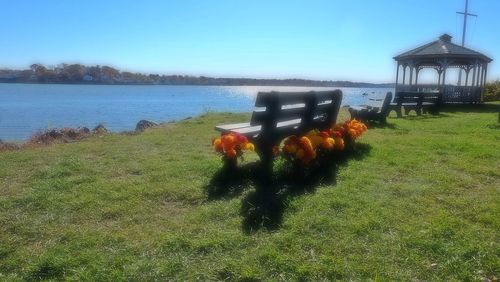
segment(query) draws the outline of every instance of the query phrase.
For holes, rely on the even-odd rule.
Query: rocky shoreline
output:
[[[109,134],[109,130],[102,124],[99,124],[92,129],[86,127],[50,129],[36,133],[23,143],[9,142],[3,142],[0,138],[0,152],[5,151],[11,151],[29,147],[35,147],[49,145],[59,143],[68,143],[82,140],[89,137],[96,136],[102,137],[103,136]],[[141,133],[147,129],[155,127],[165,123],[158,123],[147,120],[141,120],[137,123],[134,131],[125,131],[117,133],[119,134],[137,134]],[[189,117],[184,120],[192,118]],[[168,122],[169,123],[173,123],[173,121]]]

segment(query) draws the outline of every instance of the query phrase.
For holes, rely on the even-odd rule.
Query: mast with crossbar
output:
[[[461,14],[464,15],[463,31],[462,36],[462,47],[464,47],[465,43],[466,32],[467,28],[467,20],[469,16],[477,17],[477,15],[476,14],[472,14],[468,12],[468,0],[465,0],[465,7],[464,12],[457,12],[457,14]],[[458,85],[461,85],[462,75],[462,71],[459,72]]]

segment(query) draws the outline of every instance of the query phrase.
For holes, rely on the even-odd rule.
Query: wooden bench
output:
[[[389,92],[382,96],[374,94],[368,94],[367,97],[366,104],[362,105],[350,106],[348,110],[349,110],[352,118],[364,121],[378,121],[386,124],[386,119],[389,113],[389,107],[392,100],[392,94],[393,93]]]
[[[424,113],[431,112],[437,114],[442,103],[442,94],[439,92],[397,92],[393,102],[390,105],[390,111],[394,110],[397,114],[397,117],[402,117],[402,110],[404,109],[406,116],[412,110],[414,110],[418,116]]]
[[[342,93],[339,89],[332,91],[290,92],[264,92],[258,93],[255,103],[255,107],[250,122],[233,124],[219,125],[214,128],[222,133],[234,132],[244,135],[255,144],[257,152],[266,171],[272,173],[273,147],[277,145],[286,137],[292,135],[301,135],[313,129],[325,129],[330,127],[336,121],[342,99]]]

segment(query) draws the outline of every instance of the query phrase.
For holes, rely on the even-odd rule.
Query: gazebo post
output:
[[[479,64],[480,63],[476,62],[476,67],[475,65],[476,71],[475,75],[473,79],[474,79],[474,92],[476,95],[481,91],[478,82],[478,78],[480,75]]]
[[[486,65],[485,64],[484,73],[483,87],[485,87],[487,82],[487,72],[488,66]]]
[[[395,87],[397,93],[397,89],[399,80],[399,74],[400,64],[401,63],[397,62],[397,67],[396,78]]]
[[[403,87],[405,85],[406,73],[406,64],[403,64],[403,79],[402,83]]]
[[[470,66],[469,66],[464,70],[466,75],[465,80],[465,85],[467,88],[468,84],[469,74],[470,70]]]
[[[481,76],[483,73],[483,67],[480,63],[479,66],[477,73],[477,87],[481,87]]]
[[[409,65],[410,69],[410,74],[409,81],[409,85],[412,86],[413,82],[413,64],[411,64]]]
[[[479,92],[476,92],[478,97],[477,97],[476,101],[482,101],[483,92],[485,84],[485,64],[483,64],[485,63],[481,64],[481,71],[480,75],[478,74],[479,79],[479,83],[478,85],[479,87],[477,91]]]
[[[475,84],[476,70],[477,65],[477,61],[476,61],[473,66],[473,73],[472,77],[471,86],[473,86],[474,88]]]
[[[446,59],[443,63],[443,71],[442,69],[443,73],[443,77],[442,86],[445,87],[446,87],[446,73],[448,65],[448,63]]]
[[[480,87],[480,78],[482,70],[482,68],[481,64],[478,64],[477,67],[478,68],[476,80],[476,86],[479,87]]]
[[[416,86],[418,86],[418,80],[420,68],[418,67],[415,68],[416,72],[415,85]]]
[[[484,87],[485,85],[485,78],[484,80],[485,76],[485,68],[484,63],[482,67],[481,80],[481,87]]]
[[[472,73],[472,86],[476,87],[477,86],[476,82],[477,82],[476,80],[478,68],[477,70],[477,61],[474,65],[474,71]]]
[[[484,81],[483,86],[481,92],[481,94],[480,101],[483,102],[483,99],[486,87],[487,77],[487,70],[488,66],[486,64],[485,66],[484,77]],[[500,120],[500,116],[499,114],[499,118]]]
[[[437,71],[438,75],[438,84],[437,82],[438,89],[441,84],[441,81],[442,69],[438,67],[436,67],[435,70]]]

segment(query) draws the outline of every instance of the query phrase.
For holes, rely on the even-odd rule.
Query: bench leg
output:
[[[396,114],[397,114],[397,118],[402,118],[402,108],[403,107],[399,106],[395,108]]]
[[[433,107],[429,108],[429,112],[434,115],[438,115],[439,113],[439,107],[437,106],[431,106]]]
[[[258,176],[256,186],[257,190],[264,189],[268,190],[272,183],[273,173],[273,158],[274,160],[273,151],[273,144],[266,142],[261,142],[258,146],[258,151],[257,151],[261,161],[260,167],[258,172]]]
[[[379,119],[380,122],[384,124],[388,123],[387,122],[387,117],[385,115],[381,115]]]
[[[358,119],[358,115],[356,110],[350,108],[349,111],[351,118],[352,119]]]
[[[262,174],[262,178],[266,180],[270,180],[272,178],[273,170],[273,161],[272,152],[267,152],[261,156],[261,164],[262,168],[261,172]]]

